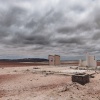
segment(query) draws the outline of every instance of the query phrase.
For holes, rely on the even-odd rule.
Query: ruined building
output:
[[[97,66],[97,61],[95,60],[95,56],[89,55],[87,52],[86,56],[86,60],[84,61],[80,59],[79,63],[79,67],[87,67],[96,68]]]
[[[49,61],[49,65],[60,65],[60,56],[58,55],[49,55],[48,57]]]

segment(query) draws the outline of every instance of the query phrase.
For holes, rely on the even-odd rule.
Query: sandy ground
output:
[[[94,78],[91,78],[89,83],[85,85],[81,85],[77,83],[72,83],[71,80],[71,76],[67,76],[65,73],[64,75],[58,74],[47,74],[44,72],[56,72],[62,73],[68,72],[69,69],[65,67],[43,66],[38,66],[34,67],[30,66],[31,67],[18,67],[0,68],[0,100],[100,100],[100,74],[99,72],[95,74],[94,74]],[[88,71],[90,74],[90,72],[94,73],[95,72],[93,71]],[[71,69],[69,72],[73,72]]]

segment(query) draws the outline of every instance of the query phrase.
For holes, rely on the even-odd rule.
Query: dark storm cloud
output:
[[[9,39],[6,39],[6,37],[3,41],[6,45],[19,46],[25,46],[26,47],[28,45],[49,45],[50,43],[50,41],[47,36],[39,35],[35,35],[37,34],[31,35],[33,34],[28,35],[17,33]]]
[[[71,37],[69,38],[63,38],[57,39],[58,44],[59,43],[66,44],[74,44],[81,45],[85,43],[82,39],[81,37]]]
[[[10,53],[9,52],[7,52],[11,50],[12,53],[16,51],[16,53],[24,51],[28,51],[32,53],[33,54],[34,50],[41,51],[46,51],[42,54],[47,55],[50,53],[55,53],[57,52],[62,55],[67,52],[70,54],[74,53],[81,54],[86,51],[91,52],[98,52],[100,49],[97,45],[99,44],[100,33],[100,15],[98,12],[100,11],[100,7],[99,3],[100,3],[98,0],[70,0],[71,1],[63,0],[35,0],[0,0],[0,46],[2,49],[1,55],[3,51],[4,50],[8,50],[4,52]],[[34,54],[40,54],[40,52],[35,52]]]
[[[62,33],[66,33],[66,34],[70,32],[74,32],[74,27],[66,27],[68,26],[64,27],[66,26],[62,27],[58,29],[57,28],[57,32]]]
[[[83,32],[88,32],[93,30],[93,28],[95,28],[94,24],[90,22],[86,21],[88,22],[83,22],[79,23],[76,25],[68,26],[64,26],[57,29],[57,32],[67,34],[71,34],[80,33],[81,34]]]
[[[24,9],[17,7],[11,7],[11,9],[10,7],[8,11],[5,11],[5,13],[3,13],[1,18],[0,19],[0,24],[5,27],[11,27],[11,25],[19,25],[23,24],[23,21],[25,14],[26,11]]]
[[[100,31],[94,34],[92,39],[95,40],[95,41],[100,39]]]
[[[4,31],[8,31],[8,30],[2,27],[0,27],[0,38],[2,38],[8,36],[10,34],[6,34],[8,33]]]

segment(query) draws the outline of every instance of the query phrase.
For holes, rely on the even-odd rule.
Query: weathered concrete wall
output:
[[[58,55],[56,55],[54,56],[55,60],[55,65],[60,65],[60,56]]]
[[[49,61],[49,65],[60,65],[60,56],[58,55],[49,55],[48,57]]]
[[[86,66],[92,67],[96,67],[97,65],[97,61],[95,60],[95,56],[89,56],[89,58],[88,65]]]
[[[86,61],[82,61],[82,66],[86,66]]]
[[[82,60],[80,58],[79,63],[79,67],[83,66],[82,65]]]
[[[86,61],[84,61],[80,60],[79,63],[79,67],[85,67],[88,66],[86,67],[96,68],[97,66],[97,61],[95,60],[95,56],[92,56],[88,54],[86,56]]]
[[[53,55],[49,55],[48,57],[49,61],[49,65],[54,65],[54,56]]]
[[[79,63],[79,67],[86,67],[87,63],[87,62],[80,59]]]

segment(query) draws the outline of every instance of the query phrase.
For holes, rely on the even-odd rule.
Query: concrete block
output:
[[[72,82],[76,82],[82,85],[86,85],[84,84],[89,83],[90,79],[89,81],[89,74],[74,74],[76,75],[72,75]]]

